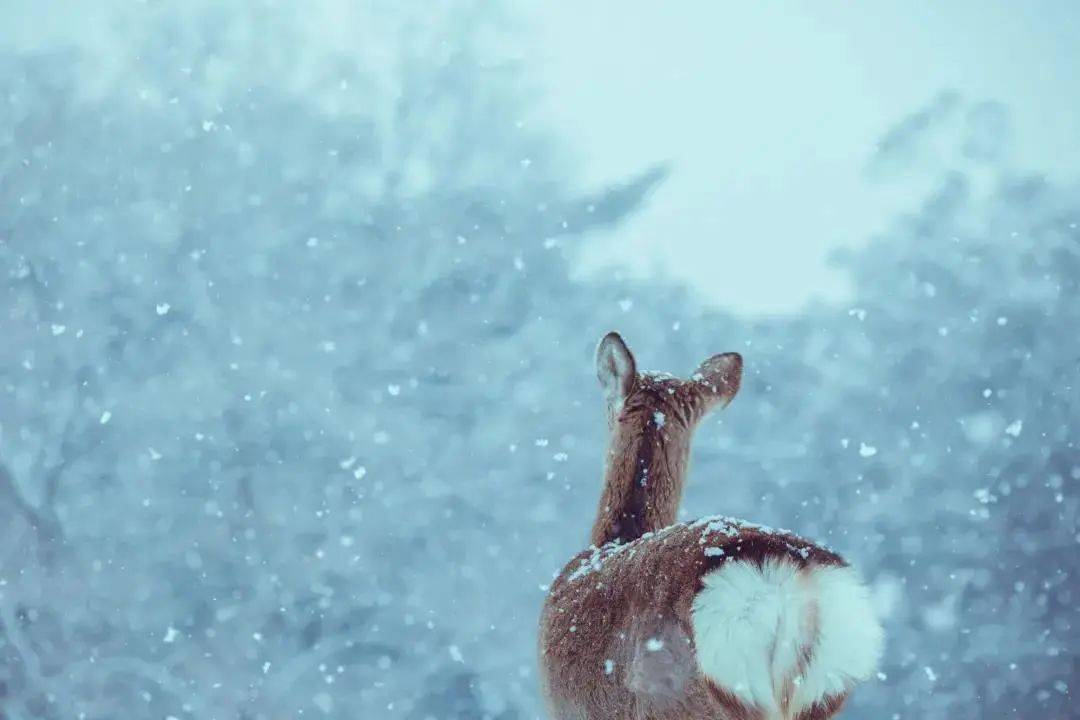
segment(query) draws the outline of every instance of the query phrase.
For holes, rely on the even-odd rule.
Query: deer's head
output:
[[[597,373],[605,398],[609,425],[613,432],[638,430],[651,422],[662,427],[670,426],[670,432],[691,431],[701,419],[714,409],[726,407],[740,388],[743,358],[737,353],[721,353],[708,358],[686,380],[659,373],[639,373],[632,353],[618,332],[610,332],[601,339],[596,352]]]
[[[606,462],[604,489],[592,535],[593,544],[599,546],[611,541],[629,541],[675,521],[686,475],[691,437],[698,422],[711,411],[728,404],[741,386],[742,358],[736,353],[719,354],[706,359],[687,380],[656,373],[639,373],[632,353],[619,335],[612,331],[600,341],[596,354],[597,374],[604,392],[611,435]]]

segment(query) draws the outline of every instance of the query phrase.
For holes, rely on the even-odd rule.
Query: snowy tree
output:
[[[566,193],[557,152],[527,125],[515,67],[489,56],[490,35],[503,32],[490,12],[464,7],[439,17],[386,10],[351,19],[378,25],[393,62],[372,65],[338,47],[314,54],[299,10],[224,10],[208,5],[191,12],[166,9],[130,28],[127,71],[86,90],[90,56],[3,57],[3,318],[0,506],[7,535],[0,593],[4,709],[13,717],[168,717],[423,716],[450,707],[462,718],[534,693],[530,677],[514,693],[481,692],[476,679],[486,632],[521,635],[505,597],[481,582],[498,547],[492,518],[507,508],[492,487],[507,447],[490,426],[507,427],[506,375],[520,372],[505,341],[566,287],[562,242],[626,215],[658,177],[655,172],[591,198]],[[531,287],[558,269],[557,283],[538,292]]]

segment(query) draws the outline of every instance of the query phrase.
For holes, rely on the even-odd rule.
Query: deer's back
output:
[[[772,559],[789,563],[794,567],[846,565],[839,556],[796,535],[719,517],[673,525],[620,546],[614,544],[582,551],[568,563],[553,584],[542,613],[540,633],[540,665],[550,711],[557,720],[649,720],[758,718],[763,716],[703,675],[695,646],[692,613],[695,598],[705,585],[704,578],[727,563],[742,561],[760,565]]]

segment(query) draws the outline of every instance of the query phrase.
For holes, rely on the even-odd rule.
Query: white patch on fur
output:
[[[876,672],[883,651],[884,633],[873,606],[869,590],[852,568],[846,567],[816,567],[809,573],[816,602],[818,617],[818,633],[813,645],[811,660],[796,690],[794,705],[805,707],[827,696],[846,692],[858,681],[866,680]]]
[[[744,702],[757,706],[769,717],[779,717],[785,688],[792,694],[787,716],[792,717],[828,696],[846,693],[856,681],[865,679],[875,672],[882,648],[883,634],[865,587],[850,567],[811,566],[803,571],[788,558],[770,558],[762,566],[746,561],[729,561],[703,578],[704,589],[694,598],[692,621],[698,662],[703,673]],[[801,676],[796,677],[801,651],[809,650],[811,659]]]

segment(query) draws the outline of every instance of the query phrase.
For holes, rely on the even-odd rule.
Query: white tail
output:
[[[706,575],[702,591],[694,598],[692,619],[698,662],[703,674],[770,717],[793,716],[826,698],[845,695],[856,681],[869,677],[876,670],[882,634],[865,589],[852,569],[844,566],[810,566],[804,569],[784,558],[772,557],[760,565],[752,562],[731,562]]]
[[[606,397],[611,437],[603,491],[592,533],[592,546],[571,560],[553,584],[541,618],[540,657],[545,696],[556,720],[695,719],[823,720],[837,713],[855,683],[874,674],[884,639],[866,587],[841,556],[789,533],[722,517],[676,524],[693,430],[707,412],[730,402],[741,384],[742,358],[733,352],[711,357],[686,382],[666,375],[639,374],[631,351],[616,333],[608,333],[597,348],[597,372]]]

